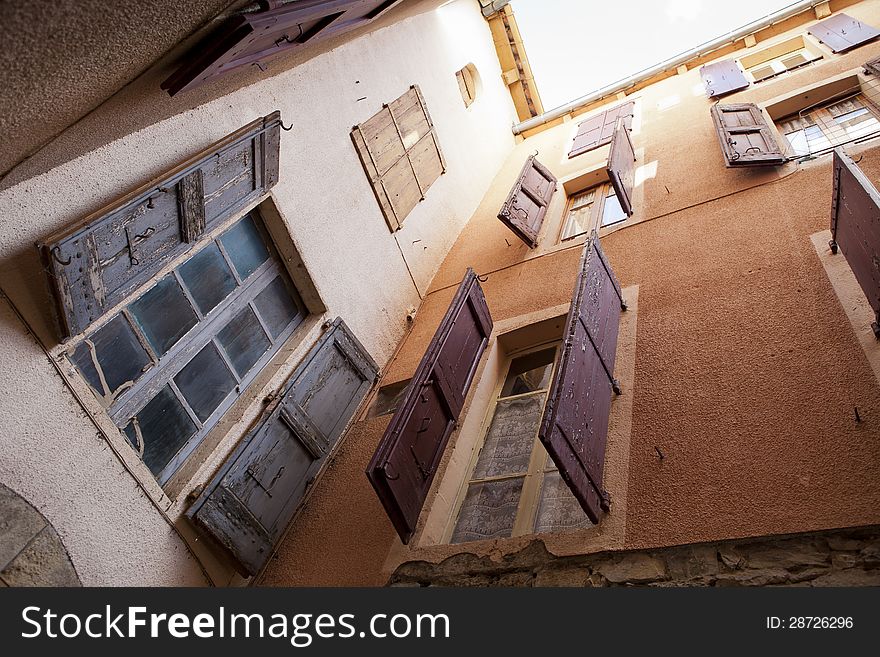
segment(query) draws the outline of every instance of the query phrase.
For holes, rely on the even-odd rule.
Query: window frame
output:
[[[233,217],[203,236],[186,254],[158,272],[76,340],[66,344],[64,353],[71,365],[74,373],[93,394],[118,432],[122,441],[130,447],[149,473],[164,489],[231,409],[311,314],[299,288],[293,280],[267,227],[265,218],[257,206]],[[130,387],[118,389],[115,397],[101,397],[88,381],[74,361],[73,353],[117,317],[123,317],[151,362]],[[133,444],[126,430],[134,417],[162,391],[168,386],[196,428],[196,432],[182,444],[160,471],[154,473],[143,460],[142,449]],[[197,320],[164,354],[157,355],[129,307],[150,292],[160,281],[172,278],[195,313]],[[222,401],[204,421],[200,420],[173,380],[208,344],[213,344],[235,384]],[[178,270],[207,248],[216,244],[236,283],[235,288],[206,314],[202,312],[183,281]],[[269,346],[244,375],[240,376],[219,341],[219,333],[246,307],[250,307],[269,342]],[[267,259],[243,280],[221,241],[223,236],[248,217],[252,219],[259,235],[269,253]],[[278,278],[282,279],[298,312],[277,337],[273,337],[261,314],[254,306],[256,298]]]
[[[818,42],[814,42],[811,36],[805,32],[782,41],[745,54],[738,58],[737,61],[750,83],[755,84],[778,78],[786,73],[800,69],[820,60],[826,56]],[[781,61],[802,52],[806,52],[809,56],[805,57],[805,61],[793,67],[784,66]],[[756,78],[753,71],[769,66],[775,71],[771,74],[760,78]],[[783,66],[783,70],[777,71],[772,65],[775,61]]]
[[[569,243],[573,240],[587,236],[594,230],[600,230],[625,223],[630,217],[624,213],[623,218],[603,226],[602,220],[607,199],[612,195],[616,196],[616,191],[610,181],[604,181],[567,194],[566,203],[558,235],[557,244]],[[595,195],[591,206],[589,226],[583,231],[570,236],[564,237],[574,202],[576,198],[591,190],[595,190]]]
[[[523,347],[504,354],[505,362],[493,389],[491,401],[487,406],[480,428],[480,437],[472,452],[465,474],[461,479],[453,506],[442,539],[444,545],[463,545],[481,540],[505,540],[538,533],[535,526],[542,499],[543,485],[546,474],[559,471],[539,438],[540,418],[536,426],[526,473],[506,474],[474,479],[474,473],[495,415],[499,402],[544,394],[545,399],[540,412],[542,417],[550,394],[550,385],[557,371],[562,344],[562,335]],[[510,536],[456,542],[452,541],[469,487],[473,484],[514,479],[523,478],[514,524]],[[555,350],[547,387],[542,390],[500,397],[514,359],[551,348]]]
[[[835,117],[827,108],[851,100],[858,100],[871,116],[880,124],[880,111],[880,107],[865,94],[864,88],[860,86],[859,90],[854,93],[823,101],[801,109],[796,113],[790,114],[774,120],[774,125],[780,135],[784,139],[786,148],[792,152],[794,158],[811,158],[829,153],[838,146],[877,136],[880,132],[880,125],[872,132],[854,137],[847,135],[845,139],[841,140],[830,131],[837,122]],[[789,136],[813,126],[817,127],[827,145],[814,151],[810,150],[805,153],[798,153]],[[797,118],[801,119],[806,116],[810,117],[811,124],[798,130],[786,132],[782,124]],[[809,139],[806,144],[809,149]],[[844,117],[847,113],[839,115]]]

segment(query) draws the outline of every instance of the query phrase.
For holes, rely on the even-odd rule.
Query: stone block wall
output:
[[[850,529],[679,546],[661,549],[603,553],[559,557],[548,552],[542,541],[536,540],[521,551],[497,561],[467,553],[458,554],[437,564],[420,561],[404,563],[394,572],[389,582],[391,586],[558,586],[581,587],[626,586],[880,586],[880,525]]]

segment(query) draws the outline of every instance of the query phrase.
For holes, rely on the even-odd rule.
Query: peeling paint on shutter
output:
[[[360,159],[391,232],[398,230],[406,217],[424,197],[429,187],[447,169],[425,101],[417,85],[413,85],[405,94],[385,106],[376,114],[352,129],[351,137]]]
[[[634,183],[634,169],[635,155],[629,132],[622,120],[614,132],[607,163],[608,178],[611,182],[621,206],[627,216],[631,216],[633,212],[632,200]]]
[[[527,160],[498,215],[499,219],[506,225],[530,248],[537,247],[537,239],[550,201],[555,191],[557,180],[549,170],[536,160],[534,156],[530,156]]]
[[[708,98],[715,98],[749,87],[749,82],[734,60],[724,60],[702,66],[700,72]]]
[[[843,13],[839,13],[817,23],[809,28],[808,32],[827,46],[835,53],[843,52],[872,40],[880,35],[880,31],[871,26]]]
[[[288,380],[274,405],[268,408],[262,420],[247,435],[187,512],[187,517],[231,553],[239,570],[245,575],[256,575],[268,560],[353,415],[375,381],[379,369],[342,320],[337,318]]]
[[[415,373],[368,467],[367,475],[402,541],[407,544],[415,530],[418,519],[449,437],[458,419],[481,357],[487,346],[492,327],[492,320],[476,275],[469,269]]]
[[[832,251],[836,252],[838,247],[845,257],[876,315],[876,319],[872,326],[876,336],[880,339],[880,193],[851,158],[839,147],[834,150],[833,161],[833,193],[831,219]]]
[[[38,245],[55,298],[63,338],[78,334],[156,273],[171,259],[184,252],[206,229],[241,212],[249,203],[265,194],[278,179],[278,152],[280,141],[280,113],[276,112],[253,122],[213,145],[174,169],[86,218],[76,225],[49,236]]]
[[[225,19],[220,26],[186,54],[176,71],[161,83],[161,87],[171,95],[194,88],[209,80],[245,66],[258,66],[265,71],[264,63],[280,54],[307,47],[328,37],[340,34],[370,23],[401,2],[401,0],[309,0],[282,4],[279,0],[264,2],[267,7],[260,11],[235,15]]]
[[[712,106],[711,113],[727,167],[777,165],[785,162],[785,158],[777,143],[769,126],[765,120],[762,111],[754,104],[746,103],[723,105],[717,104]]]
[[[613,375],[620,315],[625,306],[619,284],[602,251],[597,234],[595,230],[585,244],[581,266],[566,324],[560,360],[555,373],[539,431],[539,437],[558,468],[562,477],[592,522],[598,524],[602,511],[608,511],[610,501],[603,488],[603,474],[609,414],[613,393],[619,391]]]
[[[599,147],[611,141],[618,118],[623,118],[626,129],[631,129],[635,102],[631,101],[626,103],[613,107],[582,122],[578,126],[578,130],[568,157],[571,158]]]

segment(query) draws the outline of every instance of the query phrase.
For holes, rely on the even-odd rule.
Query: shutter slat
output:
[[[833,163],[833,194],[831,220],[832,244],[843,253],[876,316],[876,320],[872,326],[876,335],[880,338],[880,193],[857,165],[839,146],[834,150]]]
[[[478,280],[472,269],[468,270],[427,349],[369,465],[366,473],[401,540],[406,544],[413,535],[421,511],[450,435],[458,419],[481,357],[487,346],[492,327],[492,320]]]
[[[74,226],[49,236],[38,245],[45,263],[54,293],[63,338],[78,334],[149,279],[171,259],[183,253],[207,229],[239,213],[251,202],[264,195],[278,179],[277,166],[280,138],[273,137],[262,144],[263,135],[279,135],[281,114],[276,112],[251,123],[211,146],[179,166],[84,219]]]
[[[537,239],[549,204],[555,191],[557,180],[549,170],[531,155],[526,161],[515,184],[498,214],[498,218],[506,225],[527,245],[531,248],[537,247]]]
[[[309,487],[321,471],[348,423],[375,380],[378,368],[341,319],[337,319],[311,350],[285,384],[275,404],[269,407],[260,421],[245,437],[187,512],[187,516],[204,532],[229,551],[242,574],[255,575],[260,571],[301,505]]]
[[[634,149],[630,137],[630,132],[622,119],[614,132],[606,167],[608,172],[608,177],[611,182],[621,206],[627,216],[631,216],[633,212],[634,165],[635,159]]]
[[[606,442],[612,394],[616,385],[613,375],[620,315],[624,306],[619,284],[601,249],[597,234],[594,230],[585,246],[571,307],[567,318],[561,357],[552,382],[539,433],[540,438],[570,489],[592,522],[598,523],[601,513],[609,509],[609,500],[602,486]]]
[[[700,73],[708,98],[714,98],[749,87],[749,82],[734,60],[725,60],[701,66]]]
[[[880,33],[877,29],[844,13],[839,13],[817,23],[809,28],[808,32],[829,47],[833,52],[837,53],[846,51],[876,38]]]
[[[726,105],[716,104],[710,110],[727,167],[778,165],[784,163],[786,160],[774,137],[772,132],[761,111],[756,105],[748,103]]]
[[[396,5],[402,0],[305,0],[255,12],[230,16],[216,29],[186,54],[178,68],[160,86],[172,95],[194,88],[212,79],[242,67],[255,65],[272,59],[283,53],[303,48],[332,36],[366,25]]]

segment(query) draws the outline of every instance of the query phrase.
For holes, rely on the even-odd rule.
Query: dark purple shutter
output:
[[[613,375],[620,315],[625,306],[619,284],[602,251],[597,234],[594,230],[585,247],[565,331],[561,357],[552,384],[542,420],[539,436],[567,484],[592,522],[598,523],[602,511],[608,511],[610,502],[603,488],[603,472],[608,425],[612,395],[620,390]]]
[[[531,155],[527,160],[515,184],[498,214],[498,218],[503,222],[526,244],[531,248],[537,247],[537,238],[550,201],[556,189],[556,179],[551,172]]]
[[[635,155],[629,131],[622,119],[614,133],[607,163],[608,175],[620,203],[621,207],[628,216],[632,216],[633,210],[632,199],[634,183],[634,169]]]
[[[378,368],[367,352],[341,319],[337,318],[299,365],[259,422],[243,439],[187,512],[187,516],[204,533],[230,553],[239,571],[247,575],[256,575],[267,562],[356,411],[376,379]]]
[[[268,8],[255,12],[231,16],[192,50],[188,52],[178,69],[160,85],[171,95],[196,87],[208,80],[244,66],[258,65],[263,69],[263,62],[281,53],[305,47],[325,38],[351,30],[375,20],[402,0],[305,0],[281,4],[281,0],[271,0],[264,3]]]
[[[814,36],[836,53],[846,51],[876,38],[880,33],[877,29],[843,13],[839,13],[817,23],[809,28],[808,32]]]
[[[631,130],[634,102],[630,101],[607,110],[580,123],[568,157],[571,158],[594,149],[611,141],[618,118],[623,118],[627,128]]]
[[[835,253],[838,247],[845,257],[876,315],[876,321],[871,325],[876,335],[880,339],[880,193],[841,147],[834,149],[833,164],[833,193],[831,219],[832,249]]]
[[[368,466],[367,475],[402,541],[406,544],[411,538],[449,437],[457,421],[480,359],[486,348],[493,324],[481,288],[473,270],[469,269],[417,369],[400,404]]]
[[[708,98],[714,98],[749,87],[749,82],[734,60],[724,60],[702,66],[700,72]]]
[[[725,161],[727,167],[777,165],[786,162],[785,158],[776,141],[774,136],[761,111],[755,104],[747,103],[725,105],[717,104],[712,106],[710,111]]]
[[[248,205],[265,194],[278,180],[281,116],[277,112],[250,123],[177,167],[84,219],[80,223],[49,236],[38,244],[55,298],[62,338],[78,334],[156,273],[171,259],[189,249],[204,231],[244,210]]]

